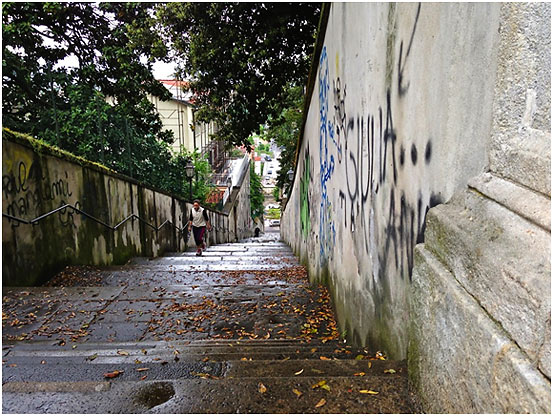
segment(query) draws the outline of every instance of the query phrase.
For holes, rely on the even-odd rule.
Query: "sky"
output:
[[[174,79],[173,73],[175,69],[175,64],[171,63],[157,62],[155,62],[152,67],[153,67],[153,72],[156,79]]]

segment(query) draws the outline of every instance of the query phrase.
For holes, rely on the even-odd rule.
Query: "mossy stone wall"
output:
[[[65,204],[70,204],[112,227],[134,213],[157,228],[167,221],[180,228],[184,227],[191,204],[175,196],[145,186],[135,180],[116,173],[106,168],[47,145],[30,137],[4,129],[2,140],[2,212],[7,215],[29,221],[56,209]],[[128,221],[115,231],[68,208],[30,225],[19,222],[3,215],[2,239],[3,255],[2,264],[3,286],[30,286],[42,284],[67,265],[75,264],[98,265],[122,264],[134,256],[158,256],[167,251],[183,251],[186,247],[185,237],[173,225],[167,224],[158,232],[139,220]],[[227,242],[229,234],[219,228],[229,223],[227,214],[211,211],[210,215],[217,231],[213,234],[217,243]]]

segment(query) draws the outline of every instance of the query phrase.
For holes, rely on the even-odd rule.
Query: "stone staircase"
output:
[[[457,194],[446,204],[435,207],[428,212],[424,244],[416,247],[411,306],[411,317],[409,371],[422,399],[425,410],[429,412],[448,412],[549,413],[551,396],[550,341],[551,282],[550,253],[551,232],[550,213],[550,135],[535,130],[530,136],[511,141],[500,159],[491,161],[492,171],[471,179],[467,189]]]
[[[310,286],[305,272],[286,245],[278,241],[278,233],[263,238],[209,247],[201,259],[190,253],[174,253],[159,259],[136,258],[124,266],[88,271],[88,281],[98,282],[93,286],[85,286],[77,280],[72,287],[4,288],[3,343],[3,413],[412,413],[414,406],[408,391],[406,362],[386,361],[385,353],[353,348],[340,340],[326,289]]]

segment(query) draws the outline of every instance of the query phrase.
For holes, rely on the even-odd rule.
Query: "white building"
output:
[[[172,94],[172,98],[167,101],[163,101],[153,95],[149,97],[150,101],[154,104],[163,124],[165,129],[173,132],[175,140],[171,147],[174,153],[179,153],[184,150],[191,151],[195,149],[202,150],[211,142],[211,135],[216,132],[216,128],[215,123],[196,123],[194,117],[194,105],[192,93],[183,91],[183,87],[187,87],[187,82],[178,80],[159,80]]]

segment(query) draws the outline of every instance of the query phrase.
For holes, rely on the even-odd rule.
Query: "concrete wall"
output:
[[[428,413],[551,413],[551,196],[551,3],[505,3],[501,5],[497,74],[494,90],[489,171],[474,178],[446,204],[435,207],[428,212],[424,244],[417,245],[410,300],[409,379]]]
[[[229,241],[238,241],[253,236],[255,227],[251,215],[250,188],[250,159],[246,156],[235,163],[233,167],[232,182],[232,190],[222,212],[228,213],[229,228],[230,230]]]
[[[133,213],[157,227],[167,220],[182,228],[192,205],[168,194],[148,188],[133,180],[81,159],[41,146],[40,143],[21,135],[4,130],[2,140],[2,213],[27,220],[36,218],[65,204],[71,204],[112,227]],[[185,238],[173,227],[166,226],[157,232],[142,222],[130,221],[114,231],[67,209],[40,221],[37,225],[23,224],[3,216],[2,239],[3,254],[2,265],[3,274],[2,283],[8,286],[23,286],[41,284],[67,264],[83,264],[98,265],[121,264],[134,256],[157,256],[166,251],[180,251],[185,249]],[[212,243],[228,242],[231,234],[228,215],[216,212],[210,212],[215,230],[211,235]]]
[[[330,286],[341,330],[355,343],[385,350],[392,357],[405,359],[407,351],[408,294],[414,259],[414,245],[423,240],[426,213],[430,207],[445,202],[471,178],[487,169],[497,62],[500,21],[500,4],[336,3],[331,6],[326,28],[318,37],[324,41],[313,72],[314,86],[299,149],[293,190],[283,215],[281,233],[308,268],[312,279],[326,282]]]

